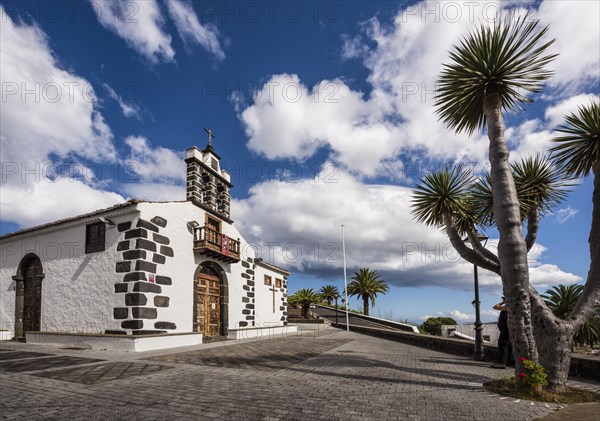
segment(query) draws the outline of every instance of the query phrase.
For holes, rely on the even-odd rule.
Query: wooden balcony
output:
[[[194,252],[228,263],[234,263],[240,260],[240,240],[235,240],[217,231],[211,226],[207,224],[203,226],[194,228]]]

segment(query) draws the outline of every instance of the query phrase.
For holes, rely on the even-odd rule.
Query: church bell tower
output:
[[[211,129],[204,129],[208,134],[208,145],[202,150],[194,146],[186,150],[187,178],[186,200],[191,201],[195,204],[212,211],[226,220],[230,220],[230,190],[233,186],[230,181],[230,175],[224,170],[220,170],[220,157],[216,152],[212,145],[212,140],[214,136]]]

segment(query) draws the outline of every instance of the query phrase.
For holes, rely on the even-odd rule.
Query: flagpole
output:
[[[343,224],[341,225],[342,231],[342,241],[343,257],[344,279],[345,296],[346,308],[346,329],[348,333],[349,331],[349,310],[347,284],[346,258],[345,249],[345,243],[344,226]]]

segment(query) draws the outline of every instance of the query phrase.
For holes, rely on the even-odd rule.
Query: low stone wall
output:
[[[49,344],[60,346],[71,346],[95,349],[102,349],[131,352],[137,352],[166,349],[186,346],[199,345],[203,343],[203,335],[199,333],[157,334],[132,335],[114,334],[85,334],[53,332],[26,332],[26,343]]]
[[[287,320],[289,324],[324,324],[324,319],[314,319],[306,318],[308,319],[302,318],[292,318],[288,317]]]
[[[360,333],[431,349],[433,349],[457,355],[470,356],[474,354],[474,343],[470,341],[397,331],[393,331],[369,327],[355,326],[350,325],[350,330]],[[595,380],[600,380],[600,357],[573,355],[571,360],[570,375]],[[484,344],[484,361],[494,362],[498,361],[498,351],[497,346]],[[341,323],[337,327],[345,329],[346,325]]]
[[[362,314],[356,313],[351,313],[352,317],[354,317],[369,321],[375,322],[381,325],[388,326],[397,329],[409,332],[413,332],[417,333],[418,331],[417,327],[415,326],[400,322],[389,320],[383,319],[378,317],[370,316],[366,316]],[[317,304],[316,307],[330,310],[335,311],[336,309],[333,307],[322,305]],[[345,317],[345,310],[337,309],[340,313],[340,317]]]
[[[281,335],[285,336],[297,333],[297,327],[289,325],[282,326],[275,326],[259,327],[236,329],[229,329],[228,334],[228,338],[237,341],[262,337],[272,337]]]

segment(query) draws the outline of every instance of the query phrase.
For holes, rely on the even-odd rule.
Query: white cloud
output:
[[[45,180],[35,183],[11,183],[2,185],[2,199],[0,203],[0,212],[4,221],[12,221],[24,227],[32,226],[105,208],[126,201],[120,194],[99,190],[78,179],[61,178],[53,182]],[[74,198],[77,200],[68,200]]]
[[[142,200],[157,201],[186,200],[185,189],[186,165],[183,159],[183,153],[162,147],[154,148],[146,138],[141,136],[129,136],[123,141],[129,148],[129,154],[123,164],[132,175],[121,184],[120,188],[131,198]]]
[[[328,145],[333,151],[332,158],[347,168],[367,176],[376,176],[379,171],[379,163],[398,154],[400,145],[398,141],[401,134],[393,124],[386,122],[381,112],[372,102],[363,100],[361,93],[353,91],[341,80],[323,81],[310,89],[301,83],[297,75],[274,75],[265,85],[262,91],[255,96],[254,104],[242,112],[241,117],[249,137],[248,147],[270,159],[281,158],[291,158],[303,160],[313,155],[319,147]]]
[[[577,112],[579,106],[588,105],[593,100],[597,100],[600,98],[598,95],[590,94],[578,94],[565,99],[552,106],[548,107],[545,111],[545,118],[548,122],[549,127],[552,128],[565,124],[565,116]]]
[[[342,34],[341,38],[343,42],[342,51],[342,59],[351,59],[363,57],[368,51],[368,48],[365,44],[363,39],[359,35],[352,37],[348,36],[347,34]]]
[[[141,121],[140,110],[136,104],[127,102],[110,86],[107,84],[103,85],[109,94],[110,97],[115,101],[116,101],[119,106],[125,117],[134,117]]]
[[[481,134],[470,137],[449,133],[434,114],[432,91],[442,63],[448,61],[448,50],[472,25],[466,12],[460,22],[424,19],[418,14],[404,15],[400,12],[391,27],[384,27],[375,17],[365,24],[365,35],[375,46],[367,50],[360,47],[358,38],[347,38],[343,53],[345,58],[362,56],[370,74],[368,79],[373,89],[369,95],[353,90],[341,79],[325,80],[310,88],[295,75],[282,74],[272,76],[251,104],[240,115],[248,136],[250,149],[272,159],[286,158],[304,160],[314,155],[319,148],[328,147],[332,152],[328,158],[340,167],[336,183],[316,183],[306,180],[291,184],[272,181],[255,185],[248,199],[235,203],[232,210],[244,233],[259,244],[264,257],[294,270],[317,277],[336,276],[341,265],[339,225],[345,223],[348,261],[353,270],[366,266],[379,269],[386,281],[398,286],[437,286],[472,290],[473,267],[459,258],[442,232],[424,227],[411,220],[410,189],[399,186],[364,184],[364,177],[381,176],[390,171],[396,177],[406,171],[398,157],[399,153],[419,153],[431,158],[479,162],[487,160],[488,140]],[[547,150],[552,133],[538,120],[528,120],[506,131],[514,151],[513,159]],[[545,247],[539,245],[536,260],[532,257],[531,278],[533,284],[541,287],[580,278],[553,265],[539,263]],[[480,286],[488,291],[501,289],[500,277],[480,269]],[[333,84],[333,102],[323,102],[325,88]],[[418,3],[431,11],[439,2]]]
[[[0,200],[0,213],[3,220],[27,226],[50,221],[112,205],[125,200],[119,194],[103,191],[86,182],[95,178],[94,171],[88,166],[79,163],[83,158],[95,163],[115,162],[116,156],[112,133],[97,108],[97,100],[91,84],[83,78],[60,67],[58,59],[54,56],[45,33],[37,25],[16,24],[0,5],[0,13],[3,18],[0,45],[1,76],[3,84],[3,91],[0,135],[2,146],[3,176]],[[59,170],[63,160],[68,161],[73,172],[67,176]],[[71,201],[65,207],[65,198],[78,198]],[[58,157],[58,161],[50,161],[51,155]]]
[[[114,136],[97,109],[97,100],[92,86],[88,81],[72,72],[61,68],[50,47],[45,33],[35,25],[16,24],[0,5],[3,20],[0,41],[0,52],[2,84],[2,112],[0,116],[1,124],[2,158],[3,162],[20,162],[27,160],[42,162],[51,153],[63,157],[73,153],[95,161],[114,161],[116,154],[112,141]]]
[[[283,74],[273,75],[261,92],[240,115],[250,141],[248,147],[270,159],[283,158],[305,160],[312,156],[323,146],[331,150],[329,158],[355,174],[365,177],[387,176],[381,168],[401,160],[398,155],[413,156],[425,155],[430,159],[454,161],[482,162],[487,160],[488,139],[480,133],[470,136],[452,134],[438,119],[434,111],[434,89],[442,64],[449,61],[448,52],[468,31],[481,22],[491,21],[495,12],[507,13],[507,9],[520,3],[482,2],[431,2],[418,3],[402,8],[390,25],[374,17],[360,24],[362,35],[343,35],[342,55],[344,59],[361,58],[369,71],[368,81],[372,89],[368,94],[351,89],[342,79],[323,80],[311,87],[304,84],[297,75]],[[575,2],[573,19],[571,9],[573,3],[544,1],[536,14],[544,24],[550,24],[550,36],[563,40],[556,45],[562,54],[556,63],[557,73],[551,84],[565,94],[598,79],[598,44],[597,3],[591,6],[589,2]],[[513,129],[515,158],[547,150],[552,133],[537,119]],[[573,33],[578,33],[577,47],[571,46]],[[520,8],[517,13],[524,14],[526,9]],[[554,119],[551,111],[547,118]]]
[[[128,136],[123,142],[130,147],[130,153],[126,160],[128,168],[140,176],[144,182],[152,181],[173,182],[183,183],[186,176],[186,165],[183,159],[183,154],[164,147],[159,147],[153,148],[147,139],[141,136]]]
[[[475,320],[475,316],[476,315],[472,314],[463,313],[458,310],[453,310],[449,312],[450,317],[451,317],[458,321],[473,321]]]
[[[573,209],[570,205],[565,208],[560,208],[556,214],[556,219],[558,223],[562,224],[566,222],[568,220],[574,217],[579,212],[577,209]]]
[[[126,159],[118,159],[113,142],[113,135],[98,109],[98,102],[91,84],[85,79],[59,67],[59,59],[54,56],[45,33],[35,25],[16,24],[4,10],[0,10],[4,18],[0,40],[1,71],[3,90],[0,136],[2,144],[3,176],[0,200],[0,213],[3,221],[11,221],[23,226],[30,226],[71,216],[110,206],[126,200],[122,195],[106,190],[114,186],[113,182],[120,181],[122,191],[137,198],[156,200],[185,200],[184,180],[186,172],[182,154],[163,147],[153,148],[145,138],[133,135],[124,140],[130,151]],[[118,165],[133,172],[137,178],[111,179],[106,177]],[[124,101],[110,86],[105,85],[110,94],[119,104],[125,113],[137,113],[137,109]],[[77,198],[66,205],[65,198]],[[102,167],[108,163],[112,168]]]
[[[225,54],[219,42],[219,32],[215,25],[209,24],[204,25],[200,23],[196,14],[193,9],[191,1],[173,0],[168,0],[167,5],[168,11],[171,18],[174,22],[180,36],[186,45],[193,44],[199,45],[212,54],[219,60],[225,59]]]
[[[530,283],[539,290],[544,290],[556,285],[562,284],[566,285],[581,282],[582,278],[573,274],[562,271],[557,265],[551,264],[541,264],[533,268],[530,268]]]
[[[368,177],[381,176],[383,167],[391,165],[400,160],[399,154],[426,154],[430,159],[481,162],[487,158],[488,140],[482,135],[467,136],[452,134],[438,119],[434,112],[434,87],[442,64],[448,60],[448,50],[472,25],[466,6],[462,5],[463,9],[462,19],[453,22],[442,19],[422,19],[421,15],[399,13],[390,27],[385,26],[375,17],[362,24],[364,36],[345,36],[342,53],[344,58],[361,57],[370,72],[368,80],[373,90],[368,94],[353,90],[341,79],[324,80],[312,87],[307,86],[295,75],[283,74],[273,75],[254,102],[241,113],[251,149],[270,158],[308,159],[321,147],[328,146],[332,151],[329,158],[355,174]],[[435,6],[437,2],[430,2],[427,7]]]
[[[591,84],[597,84],[600,77],[600,49],[597,44],[600,37],[600,26],[598,22],[598,16],[600,16],[600,2],[594,1],[557,1],[545,0],[540,4],[535,17],[540,19],[543,24],[549,25],[548,38],[556,38],[556,42],[550,47],[551,52],[560,53],[556,60],[549,66],[556,71],[555,76],[549,81],[550,85],[558,87],[569,93]]]
[[[511,151],[510,160],[514,162],[527,157],[532,157],[539,153],[544,153],[548,151],[551,146],[551,140],[554,134],[550,131],[545,129],[540,120],[526,120],[519,125],[507,128],[505,132],[505,137],[512,150]]]
[[[302,274],[320,278],[338,277],[342,266],[340,224],[345,224],[346,252],[350,274],[362,266],[379,270],[383,279],[394,286],[428,287],[433,286],[472,290],[473,267],[458,256],[446,237],[440,230],[428,228],[412,220],[410,204],[411,189],[403,186],[364,184],[357,178],[340,169],[332,178],[330,170],[323,170],[316,179],[302,179],[292,183],[274,180],[253,185],[247,199],[234,201],[232,205],[233,218],[245,238],[252,243],[263,258]],[[577,281],[579,277],[563,271],[557,266],[543,263],[544,246],[537,245],[531,256],[531,279],[534,286]],[[500,277],[480,268],[479,280],[482,290],[497,291],[501,289]],[[496,250],[497,239],[489,239],[487,246],[492,251]]]
[[[130,198],[147,201],[182,201],[186,200],[186,190],[184,185],[178,184],[174,184],[146,182],[125,184],[121,186],[123,190]]]
[[[171,45],[171,36],[164,29],[164,19],[158,4],[156,0],[144,0],[138,1],[132,0],[125,2],[117,0],[109,0],[97,1],[89,0],[100,24],[123,39],[129,47],[133,49],[139,54],[154,63],[162,61],[173,62],[175,53]]]

